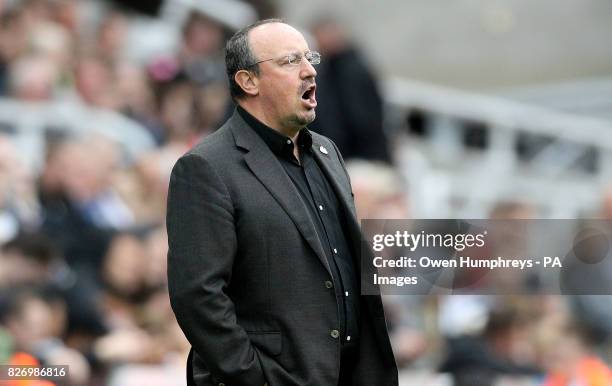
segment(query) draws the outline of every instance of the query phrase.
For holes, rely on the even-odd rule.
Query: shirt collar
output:
[[[293,141],[288,137],[269,127],[260,121],[239,105],[237,107],[237,111],[246,122],[264,141],[267,145],[276,155],[286,157],[293,157]],[[297,140],[300,149],[310,151],[312,146],[312,136],[307,128],[302,128],[299,133]]]

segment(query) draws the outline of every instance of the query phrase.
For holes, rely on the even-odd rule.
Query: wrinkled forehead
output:
[[[295,52],[304,52],[308,50],[308,45],[303,35],[298,30],[287,24],[281,23],[269,23],[258,26],[249,32],[249,43],[252,51],[257,60],[262,60],[279,56]]]

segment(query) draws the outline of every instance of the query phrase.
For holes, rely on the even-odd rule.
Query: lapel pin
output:
[[[323,146],[319,146],[321,147],[319,148],[320,152],[327,155],[328,154],[328,150]]]

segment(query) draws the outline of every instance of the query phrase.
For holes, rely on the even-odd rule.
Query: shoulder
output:
[[[237,152],[233,138],[230,125],[226,122],[221,128],[201,140],[177,160],[172,168],[171,177],[178,178],[189,176],[193,177],[206,175],[216,177],[213,179],[220,179],[218,177],[231,161],[232,157],[232,151]]]
[[[234,145],[233,136],[230,127],[227,123],[213,133],[205,137],[186,153],[185,156],[198,156],[208,160],[212,160],[223,154],[227,154],[229,150],[235,147]]]

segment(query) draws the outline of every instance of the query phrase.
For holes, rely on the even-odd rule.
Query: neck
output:
[[[295,142],[296,142],[298,134],[301,129],[300,127],[285,127],[275,120],[271,119],[264,109],[261,108],[257,105],[245,101],[241,101],[237,103],[245,110],[255,118],[270,128],[290,138]]]

